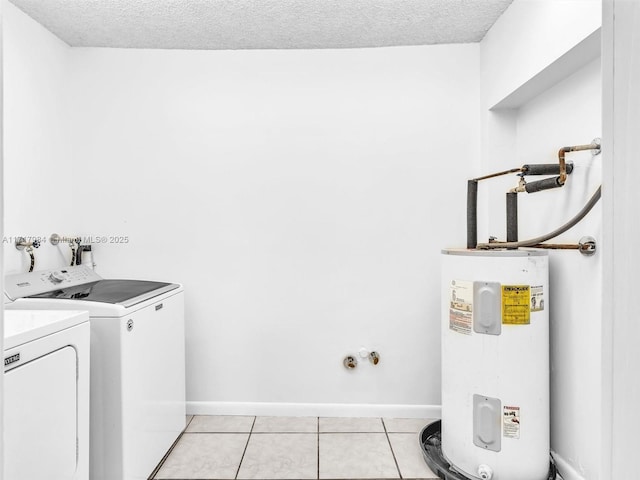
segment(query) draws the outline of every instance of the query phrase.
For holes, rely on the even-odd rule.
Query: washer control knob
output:
[[[61,283],[65,278],[64,274],[55,271],[50,273],[49,278],[49,279],[52,283],[57,284]]]

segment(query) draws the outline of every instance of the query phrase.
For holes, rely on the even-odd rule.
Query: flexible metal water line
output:
[[[539,244],[556,237],[570,229],[583,219],[591,210],[599,200],[601,197],[601,186],[600,186],[581,210],[573,218],[563,225],[555,230],[549,233],[532,239],[515,242],[498,242],[482,243],[477,245],[478,250],[479,249],[514,248],[529,247]]]
[[[76,257],[76,247],[74,243],[70,243],[69,245],[71,250],[71,257],[70,266],[74,266],[75,265]]]
[[[25,251],[29,254],[30,258],[30,266],[28,272],[33,272],[35,265],[35,256],[33,248],[31,246],[27,246]]]
[[[30,266],[28,271],[31,272],[34,270],[35,264],[35,255],[34,248],[39,248],[40,244],[40,240],[38,238],[29,241],[23,237],[17,237],[15,243],[16,249],[20,250],[24,250],[29,255],[30,259]]]

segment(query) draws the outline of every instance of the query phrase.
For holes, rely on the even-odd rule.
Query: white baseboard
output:
[[[441,418],[441,407],[437,405],[400,405],[356,404],[289,403],[251,402],[208,402],[188,401],[186,407],[187,414],[194,415],[239,415],[272,416],[312,416],[335,417],[382,417],[405,418]]]
[[[563,480],[586,480],[586,478],[579,473],[574,467],[561,456],[555,452],[552,451],[552,455],[555,461],[558,473],[560,474]]]

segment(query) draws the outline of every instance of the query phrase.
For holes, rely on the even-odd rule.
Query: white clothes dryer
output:
[[[4,466],[4,478],[14,480],[52,479],[65,480],[89,480],[89,420],[90,330],[87,312],[49,311],[4,311],[4,427],[5,457]]]
[[[90,466],[91,480],[146,480],[185,427],[185,365],[183,288],[180,284],[134,280],[105,280],[88,267],[82,265],[59,269],[6,276],[5,293],[12,301],[6,309],[80,309],[89,311],[91,334],[91,427]]]

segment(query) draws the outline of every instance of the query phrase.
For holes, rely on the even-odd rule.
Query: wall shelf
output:
[[[581,68],[600,56],[601,50],[601,29],[600,27],[568,51],[502,99],[489,108],[493,111],[509,109],[517,109],[535,97],[571,75]]]

